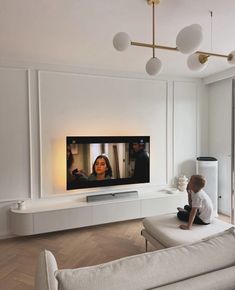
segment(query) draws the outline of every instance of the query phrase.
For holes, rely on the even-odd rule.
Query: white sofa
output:
[[[46,250],[40,253],[36,275],[35,286],[35,290],[135,290],[154,289],[169,290],[173,289],[188,290],[235,290],[235,228],[233,227],[221,233],[194,243],[141,254],[124,258],[99,265],[75,269],[70,269],[58,270],[55,258],[52,253]]]

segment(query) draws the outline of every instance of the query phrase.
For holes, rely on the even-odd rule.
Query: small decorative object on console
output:
[[[187,187],[188,182],[188,178],[184,175],[183,175],[179,177],[178,180],[178,189],[181,191],[185,191]]]
[[[17,204],[17,209],[20,210],[24,210],[26,207],[25,201],[18,201]]]
[[[166,188],[165,190],[167,194],[174,194],[179,192],[180,191],[176,188]]]

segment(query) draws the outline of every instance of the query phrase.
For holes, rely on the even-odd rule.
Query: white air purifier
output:
[[[206,185],[204,189],[207,194],[208,194],[212,201],[215,216],[218,216],[218,162],[216,158],[210,157],[198,157],[197,159],[196,166],[196,170],[197,174],[204,176],[206,180]]]

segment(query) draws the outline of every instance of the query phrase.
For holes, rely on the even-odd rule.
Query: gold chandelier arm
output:
[[[196,53],[201,54],[207,55],[210,56],[222,57],[227,58],[230,56],[228,55],[220,54],[207,52],[201,51],[196,51]]]
[[[136,42],[132,42],[131,40],[131,45],[136,46],[145,47],[161,49],[175,51],[180,51],[176,48],[178,47],[172,47],[161,45],[155,45],[144,43]],[[212,56],[228,58],[230,56],[228,55],[220,54],[208,52],[202,51],[196,51],[195,53],[199,54],[203,54],[208,56]]]
[[[131,45],[135,46],[146,47],[153,48],[153,44],[149,44],[145,43],[135,42],[131,41]],[[171,47],[160,45],[154,45],[155,48],[161,49],[172,50],[177,51],[179,50],[175,47]]]

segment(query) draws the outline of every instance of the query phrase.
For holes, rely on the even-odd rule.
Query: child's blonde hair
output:
[[[203,188],[204,188],[206,183],[206,179],[201,175],[192,175],[191,178],[193,178],[193,182],[194,186],[197,190],[198,191],[199,191]]]

